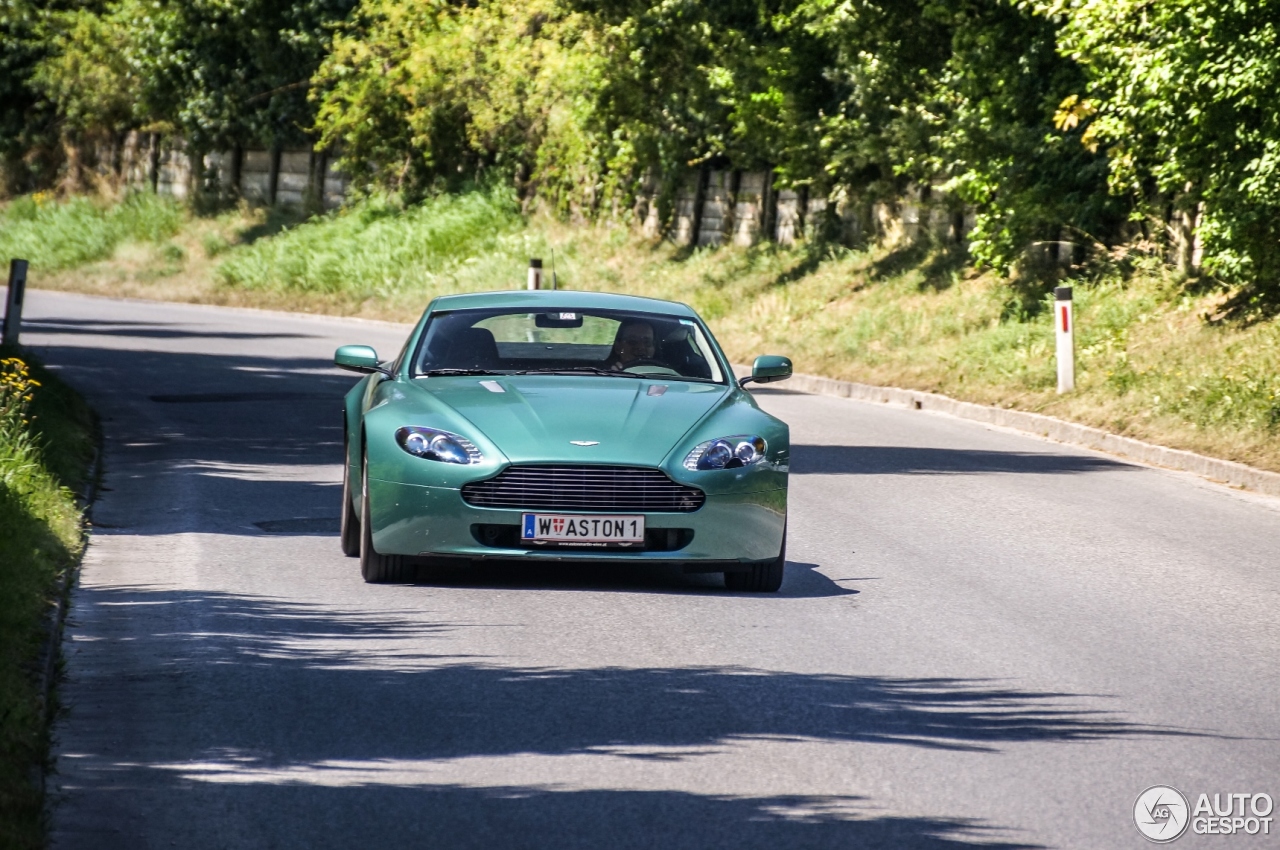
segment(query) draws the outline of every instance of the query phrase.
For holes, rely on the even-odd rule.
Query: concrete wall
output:
[[[238,186],[234,180],[236,151],[222,151],[206,154],[203,161],[206,188],[223,193],[234,192],[252,202],[303,205],[318,200],[326,210],[341,206],[347,200],[348,180],[337,168],[333,157],[326,152],[316,152],[310,149],[289,149],[276,152],[264,149],[246,149],[239,152],[240,162]],[[127,184],[133,186],[155,186],[157,193],[183,199],[187,198],[192,187],[191,160],[183,141],[177,138],[159,138],[151,134],[131,133],[125,143],[122,173]]]
[[[911,243],[930,233],[940,241],[963,242],[974,226],[973,213],[952,203],[936,189],[915,187],[893,202],[869,203],[843,192],[829,198],[800,189],[774,189],[772,172],[703,169],[689,172],[675,194],[673,215],[666,236],[678,244],[701,246],[733,245],[748,246],[767,239],[788,246],[822,229],[833,228],[837,239],[852,246],[874,239],[894,244]],[[252,202],[303,205],[317,203],[330,210],[346,203],[349,181],[337,168],[331,155],[307,149],[271,150],[247,149],[239,153],[239,180],[234,187],[236,152],[216,152],[205,155],[205,186],[213,191],[234,192]],[[182,140],[133,133],[118,154],[126,181],[132,185],[154,185],[159,193],[186,199],[192,186],[191,163]],[[644,235],[657,239],[662,229],[657,200],[661,182],[650,172],[638,194],[634,213]]]
[[[873,239],[894,243],[910,243],[930,233],[941,241],[962,242],[974,225],[972,212],[958,211],[941,192],[912,189],[892,203],[869,203],[843,192],[830,198],[795,189],[774,190],[772,173],[707,170],[689,173],[676,193],[674,215],[667,237],[681,245],[713,246],[731,243],[745,247],[767,239],[788,246],[821,228],[834,228],[840,241],[854,246]],[[635,209],[643,233],[651,238],[660,235],[661,223],[657,206],[657,180],[647,179]]]

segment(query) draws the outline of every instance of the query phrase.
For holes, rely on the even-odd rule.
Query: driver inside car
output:
[[[633,364],[644,362],[652,363],[656,354],[655,333],[652,324],[639,320],[630,320],[622,323],[618,330],[613,347],[608,359],[607,369],[622,370]]]

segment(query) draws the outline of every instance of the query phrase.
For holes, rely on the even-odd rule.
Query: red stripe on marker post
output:
[[[1073,289],[1069,287],[1057,287],[1054,292],[1057,305],[1058,320],[1056,330],[1056,345],[1058,393],[1064,393],[1074,390],[1074,344],[1071,319],[1073,303]]]

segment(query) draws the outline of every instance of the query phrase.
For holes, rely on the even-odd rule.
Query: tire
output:
[[[342,489],[342,511],[340,529],[340,540],[342,553],[349,557],[356,557],[360,556],[361,536],[361,524],[359,516],[355,512],[349,478],[350,470],[346,452],[344,452],[343,478]]]
[[[362,463],[361,479],[362,491],[362,506],[359,525],[359,555],[362,576],[367,583],[405,582],[413,580],[413,569],[406,557],[399,555],[381,555],[374,549],[371,534],[371,499],[368,485],[367,458]]]
[[[774,561],[753,565],[747,571],[733,572],[725,572],[724,577],[726,588],[733,591],[748,592],[777,592],[781,586],[784,574],[786,558],[786,530],[785,525],[780,553]]]

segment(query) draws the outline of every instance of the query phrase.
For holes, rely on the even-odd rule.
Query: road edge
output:
[[[1146,465],[1190,473],[1214,482],[1280,498],[1280,473],[1257,469],[1241,463],[1223,460],[1122,436],[1097,428],[1039,414],[962,401],[938,393],[880,386],[797,373],[788,380],[786,389],[802,393],[900,405],[912,409],[944,414],[1096,450]],[[40,290],[45,293],[122,302],[135,302],[240,311],[254,314],[360,323],[408,329],[413,325],[383,320],[318,313],[291,312],[250,307],[106,296],[51,290]],[[743,364],[731,364],[739,376],[750,375],[751,367]]]
[[[85,545],[76,561],[67,567],[59,578],[54,601],[45,619],[45,635],[39,669],[40,680],[38,686],[40,718],[49,741],[52,740],[52,725],[55,719],[53,693],[61,673],[59,665],[63,635],[70,604],[71,591],[78,579],[91,534],[92,509],[97,497],[103,471],[104,440],[101,425],[95,413],[95,438],[94,455],[88,466],[89,474],[76,497],[82,513],[82,523]],[[46,753],[38,777],[32,777],[43,799],[43,817],[48,820],[51,803],[47,788],[49,776],[54,770],[50,753]]]
[[[51,720],[49,709],[52,690],[56,679],[56,667],[60,654],[62,634],[69,605],[70,591],[78,576],[84,555],[83,551],[78,559],[64,570],[59,579],[54,603],[47,617],[46,636],[40,670],[41,681],[40,685],[41,713],[46,724]],[[96,497],[102,471],[102,441],[100,436],[94,450],[94,456],[89,465],[89,475],[77,496],[77,501],[81,508],[85,537],[89,537],[92,507]]]
[[[896,404],[911,409],[942,414],[1026,433],[1059,442],[1092,449],[1147,465],[1191,473],[1214,482],[1280,498],[1280,473],[1258,469],[1236,462],[1223,460],[1122,436],[1100,429],[1044,415],[962,401],[937,393],[873,385],[796,373],[780,389],[808,394],[829,396],[876,403]],[[734,364],[735,371],[742,375],[750,374],[750,366]]]

